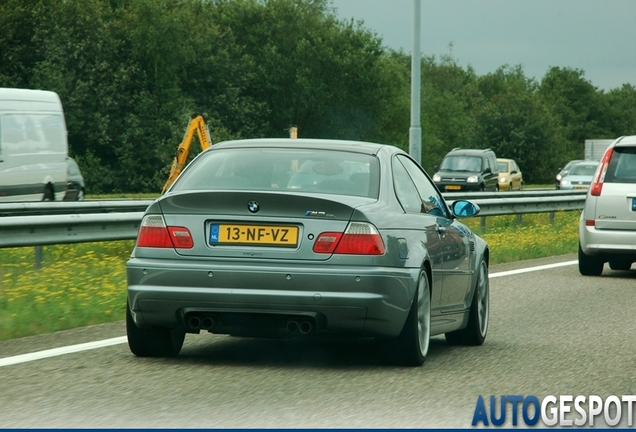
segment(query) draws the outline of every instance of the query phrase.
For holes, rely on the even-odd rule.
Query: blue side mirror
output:
[[[451,204],[451,209],[454,215],[458,218],[470,217],[475,216],[481,211],[478,205],[466,200],[457,200]]]

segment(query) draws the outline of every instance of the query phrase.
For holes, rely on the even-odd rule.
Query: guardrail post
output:
[[[481,218],[481,228],[482,230],[486,228],[486,218],[487,217],[483,216]]]
[[[520,225],[522,224],[522,215],[523,214],[519,213],[517,215],[517,224]]]
[[[549,223],[553,225],[554,224],[555,216],[555,212],[550,212],[549,215]]]
[[[35,246],[35,269],[40,270],[42,266],[43,253],[43,249],[41,245],[37,245],[39,246]]]

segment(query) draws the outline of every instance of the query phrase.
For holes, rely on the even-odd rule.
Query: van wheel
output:
[[[55,197],[52,186],[48,185],[44,187],[45,188],[42,201],[54,201],[55,199]]]

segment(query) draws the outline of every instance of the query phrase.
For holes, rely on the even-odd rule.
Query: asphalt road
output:
[[[433,338],[428,359],[421,368],[409,368],[390,365],[369,341],[334,341],[308,344],[210,335],[188,335],[182,353],[175,359],[148,359],[133,357],[125,343],[0,367],[0,427],[179,428],[189,427],[222,428],[377,428],[470,427],[479,394],[483,396],[488,409],[490,395],[535,395],[540,401],[547,395],[597,395],[604,397],[636,394],[636,362],[634,354],[636,271],[616,272],[607,269],[601,278],[579,276],[576,264],[517,274],[496,273],[545,264],[575,260],[575,255],[492,266],[491,277],[491,317],[488,338],[482,347],[450,347],[442,337]],[[37,351],[125,336],[124,321],[0,343],[0,359]],[[606,426],[601,415],[594,425]],[[511,410],[504,425],[511,425]],[[623,427],[627,421],[627,413],[623,411]]]

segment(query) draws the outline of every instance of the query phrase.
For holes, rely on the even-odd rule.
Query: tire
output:
[[[83,189],[78,190],[77,201],[84,201],[85,199],[85,193]]]
[[[604,262],[603,260],[593,256],[585,255],[579,243],[578,256],[578,265],[580,274],[587,276],[599,276],[603,273]]]
[[[609,266],[612,270],[625,271],[630,270],[632,263],[631,261],[621,260],[610,260],[609,262]]]
[[[396,355],[395,359],[398,364],[406,366],[421,366],[424,362],[428,354],[430,344],[431,322],[431,296],[428,276],[426,271],[421,271],[418,286],[408,317],[400,334],[395,341],[393,353]]]
[[[128,344],[130,349],[133,354],[139,357],[173,357],[178,355],[182,347],[185,336],[185,332],[177,329],[161,328],[162,327],[143,328],[137,327],[133,320],[128,303],[126,309],[126,325]]]
[[[483,258],[479,264],[478,275],[469,313],[467,328],[444,334],[447,342],[452,345],[457,345],[478,346],[483,344],[487,335],[489,320],[489,289],[488,266]]]
[[[49,185],[45,186],[45,187],[43,196],[42,201],[55,201],[55,195],[51,186]]]
[[[523,182],[520,183],[519,191],[522,191],[523,189],[523,185],[524,187]]]
[[[513,187],[512,182],[509,184],[508,191],[513,191]]]
[[[499,192],[500,190],[499,185],[496,185],[494,190],[495,192]]]

